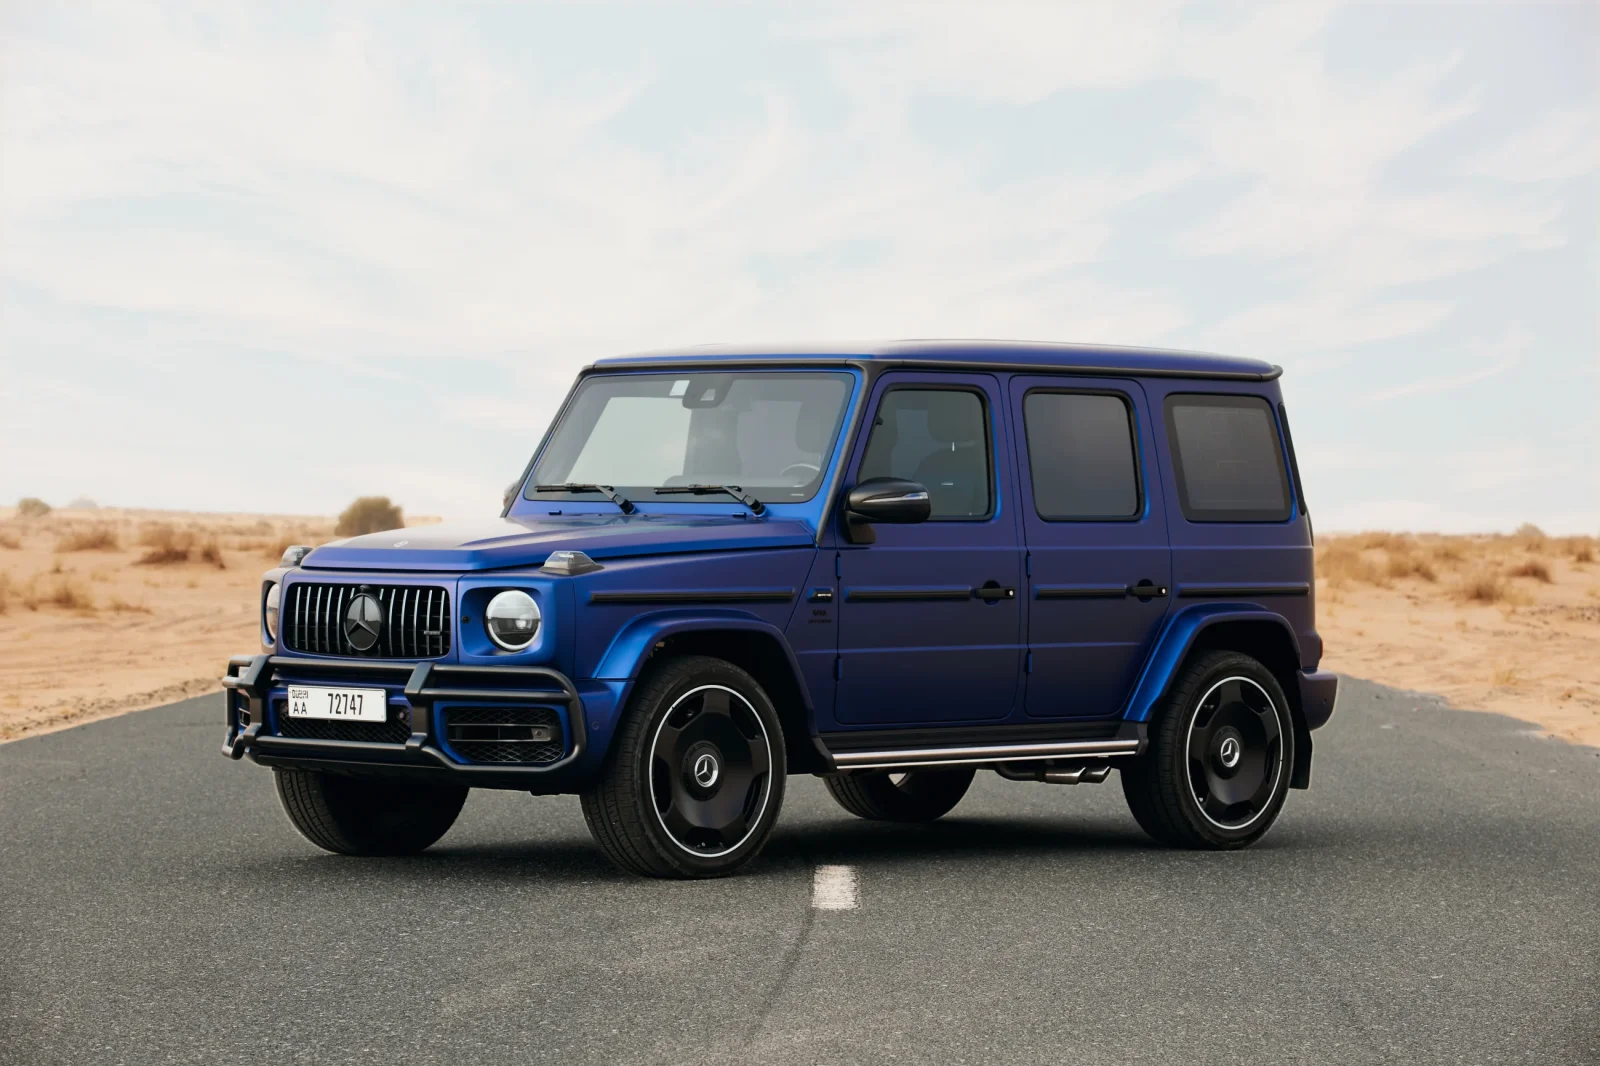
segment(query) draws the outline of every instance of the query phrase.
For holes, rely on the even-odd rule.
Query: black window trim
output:
[[[1249,407],[1259,404],[1268,416],[1269,424],[1279,427],[1270,398],[1253,393],[1197,392],[1171,392],[1164,398],[1163,415],[1167,439],[1167,450],[1172,462],[1179,505],[1185,521],[1197,524],[1283,524],[1295,518],[1295,502],[1285,462],[1281,427],[1278,433],[1278,446],[1272,450],[1285,502],[1284,507],[1275,511],[1253,510],[1216,511],[1210,510],[1197,513],[1190,503],[1184,471],[1182,455],[1172,409],[1184,401],[1202,400],[1223,401],[1219,406]]]
[[[892,381],[876,398],[876,405],[866,417],[866,436],[863,441],[860,456],[855,465],[854,473],[856,480],[860,481],[860,470],[870,448],[873,431],[877,428],[877,418],[885,399],[895,391],[959,391],[973,393],[979,400],[984,419],[985,445],[990,459],[986,465],[989,509],[983,515],[961,516],[930,516],[925,522],[990,522],[997,517],[997,482],[996,473],[997,453],[994,424],[988,393],[982,386],[966,382],[917,381]]]
[[[1137,411],[1129,394],[1115,389],[1075,388],[1051,385],[1034,385],[1025,389],[1019,405],[1021,426],[1021,443],[1027,453],[1028,490],[1034,514],[1042,521],[1054,523],[1086,522],[1091,523],[1138,523],[1148,518],[1149,506],[1143,469],[1143,451],[1139,437]],[[1028,435],[1027,402],[1034,393],[1109,396],[1122,400],[1128,419],[1128,429],[1133,452],[1136,495],[1136,508],[1130,515],[1108,516],[1066,516],[1048,515],[1040,510],[1035,489],[1032,450]]]
[[[1298,508],[1298,513],[1305,516],[1308,512],[1291,431],[1284,403],[1280,401],[1277,406],[1283,440],[1286,447],[1294,492]]]

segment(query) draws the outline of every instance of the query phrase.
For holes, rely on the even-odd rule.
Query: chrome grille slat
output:
[[[356,658],[422,659],[447,656],[451,650],[450,624],[450,595],[446,588],[435,586],[376,585],[353,582],[297,582],[289,586],[282,640],[287,650]],[[384,621],[379,642],[367,652],[358,652],[344,635],[343,622],[352,603],[363,589],[377,598]]]

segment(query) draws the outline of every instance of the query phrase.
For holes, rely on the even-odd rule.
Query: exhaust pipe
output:
[[[1101,783],[1107,778],[1112,768],[1110,762],[1101,761],[1094,763],[1084,763],[1061,765],[996,764],[993,768],[1001,776],[1009,780],[1062,784]]]
[[[1107,762],[1096,766],[1082,765],[1068,769],[1046,770],[1041,777],[1045,783],[1059,784],[1100,783],[1109,775],[1111,767]]]

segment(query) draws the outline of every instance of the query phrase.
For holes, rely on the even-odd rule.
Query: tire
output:
[[[622,869],[647,876],[688,879],[724,876],[742,867],[760,851],[776,822],[784,796],[786,756],[782,731],[775,709],[760,685],[745,671],[725,661],[707,656],[685,656],[652,663],[637,683],[598,778],[581,796],[583,814],[594,838],[606,855]]]
[[[944,770],[917,770],[900,773],[878,773],[830,776],[822,778],[829,793],[848,812],[864,819],[904,823],[931,822],[946,814],[958,804],[968,790],[975,776],[975,767]]]
[[[283,810],[296,830],[313,844],[328,851],[348,855],[413,855],[432,845],[450,829],[462,809],[468,793],[467,786],[415,782],[408,779],[334,774],[298,769],[274,768],[276,789]]]
[[[1149,749],[1138,761],[1121,769],[1121,782],[1130,810],[1144,831],[1160,843],[1176,847],[1218,850],[1245,848],[1266,834],[1280,812],[1287,792],[1294,755],[1294,730],[1287,699],[1273,674],[1255,658],[1235,652],[1211,651],[1196,658],[1181,672],[1159,717],[1151,724]]]

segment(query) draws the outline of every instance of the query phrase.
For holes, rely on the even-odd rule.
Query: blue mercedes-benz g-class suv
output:
[[[1247,359],[1140,349],[1000,342],[907,342],[826,349],[701,348],[600,361],[582,372],[497,519],[474,525],[413,528],[291,550],[262,583],[261,653],[229,662],[224,752],[272,767],[284,811],[311,843],[347,855],[416,853],[448,831],[472,786],[579,795],[594,838],[617,864],[642,874],[687,878],[726,874],[753,858],[774,828],[789,773],[816,773],[844,809],[869,820],[927,821],[951,811],[981,768],[1015,781],[1102,782],[1115,767],[1135,819],[1156,841],[1189,848],[1242,848],[1266,833],[1291,789],[1309,786],[1312,732],[1331,717],[1337,679],[1317,669],[1312,537],[1275,366]]]

